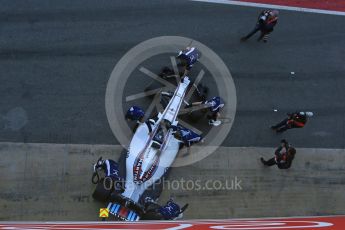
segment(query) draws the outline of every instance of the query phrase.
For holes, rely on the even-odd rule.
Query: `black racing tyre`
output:
[[[112,179],[109,177],[105,177],[107,178],[102,178],[98,183],[92,195],[92,197],[96,200],[101,202],[105,202],[109,200],[111,192],[112,192],[113,184]]]
[[[151,210],[153,211],[149,211],[142,215],[141,220],[165,220],[163,216],[159,213],[155,211]]]

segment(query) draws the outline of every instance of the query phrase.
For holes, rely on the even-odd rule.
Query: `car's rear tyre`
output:
[[[112,192],[112,179],[109,177],[104,177],[106,178],[102,178],[98,183],[92,195],[92,197],[96,200],[101,202],[105,202],[109,200],[111,192]]]
[[[143,216],[142,214],[141,220],[164,220],[163,216],[159,213],[155,211],[148,211],[150,212],[146,212]]]

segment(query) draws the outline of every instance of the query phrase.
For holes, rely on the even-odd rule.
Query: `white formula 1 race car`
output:
[[[155,183],[165,177],[170,167],[173,163],[179,151],[181,141],[175,138],[174,131],[178,123],[177,116],[182,106],[187,89],[191,81],[186,75],[178,85],[164,110],[160,112],[155,120],[151,119],[148,122],[140,123],[136,130],[132,139],[125,157],[117,162],[110,160],[105,160],[99,159],[94,166],[94,170],[93,183],[98,184],[92,196],[97,200],[110,202],[107,207],[116,220],[135,221],[142,219],[149,219],[170,220],[180,218],[187,205],[181,208],[172,200],[170,200],[164,205],[158,205],[155,201],[159,196],[161,191],[156,191],[155,187]],[[97,169],[103,169],[105,176],[100,179]]]

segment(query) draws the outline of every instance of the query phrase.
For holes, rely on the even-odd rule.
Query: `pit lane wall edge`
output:
[[[343,230],[345,227],[345,216],[329,216],[325,217],[317,217],[283,218],[267,218],[245,219],[213,220],[197,220],[175,221],[156,221],[126,222],[0,222],[0,229],[153,229],[168,229],[172,230],[183,229],[216,229],[239,230],[247,229],[248,230],[269,230],[287,229],[304,230],[309,229],[332,230]]]

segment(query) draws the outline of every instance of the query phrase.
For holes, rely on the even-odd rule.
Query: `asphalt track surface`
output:
[[[256,147],[252,148],[224,148],[197,164],[172,171],[171,179],[220,178],[236,175],[246,183],[243,193],[231,192],[207,192],[164,191],[161,201],[166,200],[173,192],[180,203],[187,202],[191,203],[185,218],[212,218],[343,214],[344,160],[341,156],[345,145],[345,94],[343,90],[345,67],[345,17],[301,12],[281,11],[279,23],[267,44],[257,43],[254,38],[243,45],[238,39],[253,28],[259,9],[257,8],[184,1],[30,1],[5,1],[0,10],[0,80],[0,153],[3,159],[0,163],[2,178],[0,185],[1,220],[25,220],[96,220],[95,213],[101,204],[95,203],[90,196],[94,187],[89,183],[90,166],[99,155],[113,158],[120,153],[121,146],[103,148],[100,144],[118,144],[108,124],[105,109],[105,90],[110,75],[115,65],[127,51],[142,41],[159,36],[168,35],[190,37],[206,45],[219,55],[231,71],[237,91],[237,110],[234,126],[222,145],[233,147]],[[283,136],[298,147],[298,155],[292,168],[286,172],[263,168],[258,160],[259,155],[270,157],[274,147]],[[290,131],[282,135],[273,134],[267,127],[283,118],[286,112],[307,109],[316,113],[304,129]],[[126,93],[134,93],[143,91],[133,76],[134,81],[127,84]],[[28,143],[96,144],[91,147],[68,145],[21,144]],[[165,63],[157,61],[157,65],[150,65],[153,71],[158,71]],[[205,83],[214,91],[213,80],[205,78]],[[279,209],[275,207],[288,207],[293,202],[293,208]]]
[[[104,100],[106,85],[113,67],[130,48],[147,39],[164,35],[184,36],[192,38],[206,45],[219,55],[231,71],[237,91],[237,110],[235,122],[230,133],[224,142],[223,146],[274,146],[282,136],[273,134],[267,127],[284,117],[286,112],[298,110],[310,110],[316,114],[304,129],[290,131],[283,135],[298,147],[344,148],[345,110],[344,76],[345,72],[345,17],[286,11],[281,12],[279,23],[267,44],[257,43],[254,38],[245,44],[239,43],[239,38],[250,30],[254,25],[259,9],[255,8],[184,1],[96,1],[32,1],[25,3],[18,1],[7,1],[2,6],[0,12],[0,66],[1,70],[0,99],[0,141],[50,143],[117,144],[109,126],[105,112]],[[295,77],[291,78],[291,71],[295,72]],[[272,112],[274,108],[278,109],[277,113]]]

